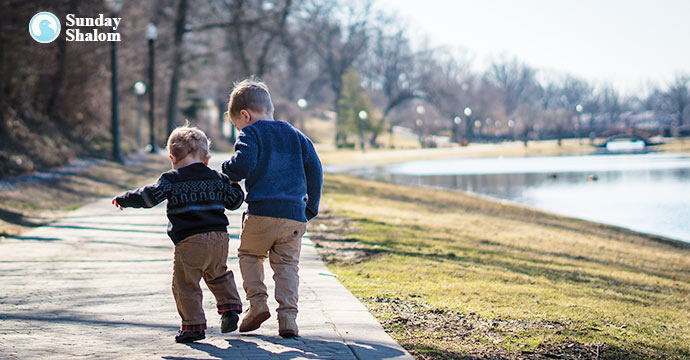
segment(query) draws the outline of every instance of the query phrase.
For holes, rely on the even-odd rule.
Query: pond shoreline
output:
[[[601,198],[602,207],[586,210],[591,206],[595,206],[600,192],[613,186],[609,180],[646,172],[654,174],[673,172],[677,177],[679,172],[686,173],[686,155],[670,154],[649,154],[645,155],[623,155],[621,164],[616,157],[597,158],[608,162],[596,164],[591,172],[584,171],[583,163],[590,167],[587,157],[573,157],[570,162],[581,161],[565,166],[559,157],[540,157],[562,168],[538,172],[539,168],[528,169],[533,161],[543,162],[533,157],[529,159],[527,164],[520,163],[511,167],[510,162],[517,159],[494,160],[487,158],[467,158],[444,160],[416,161],[404,163],[376,164],[357,163],[328,165],[324,168],[326,172],[356,176],[363,179],[380,181],[392,184],[407,185],[444,191],[451,190],[476,195],[488,200],[519,205],[532,209],[575,219],[589,221],[655,237],[664,242],[676,243],[683,247],[690,247],[690,240],[684,227],[684,215],[673,216],[685,198],[672,198],[673,203],[668,203],[668,192],[663,193],[666,197],[655,197],[653,192],[648,194],[644,200],[625,200],[630,201],[642,201],[640,210],[634,209],[635,204],[623,203],[624,213],[614,211],[609,215],[606,209],[612,207],[606,198]],[[565,202],[569,207],[561,209],[559,200],[539,200],[539,193],[551,188],[557,189],[562,193],[575,186],[581,191],[590,192],[594,195],[556,195],[575,198]],[[470,161],[469,169],[458,169],[458,163],[464,164]],[[529,192],[533,198],[525,198],[520,195],[522,191]],[[437,176],[432,175],[437,169],[445,174]],[[676,163],[677,159],[682,159],[681,167]],[[489,173],[474,174],[477,170]],[[649,210],[655,215],[646,217]],[[657,188],[651,184],[644,183],[648,187]],[[612,190],[603,196],[611,196]],[[583,208],[582,203],[591,204]],[[656,228],[664,230],[655,233]],[[443,164],[438,166],[428,164]],[[577,184],[573,185],[574,178]]]

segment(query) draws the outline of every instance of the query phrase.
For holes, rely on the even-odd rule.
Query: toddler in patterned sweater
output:
[[[112,199],[112,203],[121,210],[125,207],[151,208],[167,199],[168,234],[175,245],[172,290],[182,322],[181,329],[175,338],[176,342],[184,343],[205,339],[206,321],[202,305],[202,291],[199,284],[202,277],[216,299],[218,312],[221,316],[221,333],[237,330],[238,314],[242,312],[242,306],[232,271],[227,270],[228,241],[226,209],[233,210],[239,208],[245,197],[240,186],[229,179],[226,175],[208,168],[210,142],[201,130],[185,125],[174,130],[169,137],[167,146],[173,169],[162,174],[156,183],[123,194]]]

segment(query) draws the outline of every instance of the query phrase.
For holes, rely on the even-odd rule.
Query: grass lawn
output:
[[[490,200],[459,192],[425,189],[374,182],[346,176],[326,175],[322,205],[326,212],[310,225],[310,231],[330,268],[351,291],[364,302],[391,335],[419,359],[465,358],[596,359],[690,359],[690,249],[666,242],[661,239],[609,226],[557,216],[520,206]]]

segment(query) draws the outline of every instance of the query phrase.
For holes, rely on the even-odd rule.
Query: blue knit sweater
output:
[[[229,160],[223,163],[222,170],[234,181],[245,179],[246,195],[245,200],[248,204],[248,214],[291,219],[302,222],[306,222],[317,215],[323,180],[321,163],[310,139],[287,122],[272,120],[260,120],[255,123],[242,129],[235,143],[236,154]]]

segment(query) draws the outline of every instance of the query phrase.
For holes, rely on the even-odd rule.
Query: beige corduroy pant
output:
[[[253,215],[245,213],[243,217],[242,230],[240,236],[241,243],[238,251],[240,270],[243,278],[247,299],[252,304],[266,302],[268,297],[267,288],[264,282],[264,271],[263,262],[267,257],[274,272],[273,278],[275,282],[275,298],[279,305],[277,311],[279,317],[296,317],[298,310],[298,291],[299,285],[298,266],[301,247],[301,239],[306,231],[306,223],[288,219]]]

